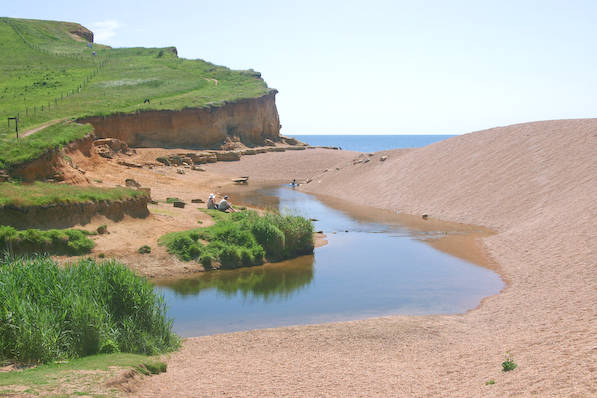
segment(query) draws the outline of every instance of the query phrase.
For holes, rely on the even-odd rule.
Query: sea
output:
[[[339,147],[345,150],[350,150],[362,152],[375,152],[385,150],[403,148],[412,148],[423,147],[433,143],[453,137],[455,135],[287,135],[314,146],[326,146]]]

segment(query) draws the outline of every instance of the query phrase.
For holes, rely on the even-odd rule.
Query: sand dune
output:
[[[344,160],[335,168],[316,175],[305,191],[334,196],[362,204],[414,214],[426,213],[435,218],[493,227],[499,233],[483,240],[487,249],[500,266],[508,286],[501,294],[486,299],[479,308],[462,315],[413,317],[396,316],[360,321],[256,331],[189,339],[181,352],[172,356],[167,373],[145,381],[137,396],[272,396],[489,397],[518,396],[563,397],[597,397],[597,119],[527,123],[482,131],[454,138],[419,149],[390,151],[373,155],[366,164]],[[510,373],[502,373],[500,364],[509,350],[520,367]],[[293,168],[294,158],[279,166]]]

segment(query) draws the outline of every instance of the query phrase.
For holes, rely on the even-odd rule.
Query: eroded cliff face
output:
[[[58,228],[67,228],[79,225],[87,225],[95,215],[102,215],[113,221],[119,221],[127,215],[137,218],[144,218],[150,215],[147,205],[149,199],[146,195],[130,199],[117,201],[107,201],[72,203],[65,203],[26,207],[10,206],[0,206],[0,217],[2,224],[12,226],[18,229],[35,228],[43,229]]]
[[[189,148],[195,149],[215,147],[224,143],[227,137],[238,137],[244,144],[263,144],[265,139],[270,139],[275,141],[279,139],[280,123],[275,101],[275,90],[268,94],[258,98],[242,100],[217,107],[205,108],[192,108],[179,111],[145,111],[132,114],[121,114],[102,117],[91,117],[80,121],[91,123],[94,127],[96,136],[102,138],[117,138],[131,146],[138,147]]]
[[[63,155],[78,151],[82,152],[86,156],[90,156],[91,145],[95,137],[93,134],[89,134],[78,140],[72,142],[64,148],[52,148],[38,158],[21,164],[12,166],[8,172],[11,177],[20,179],[24,182],[32,182],[38,180],[43,180],[52,179],[58,181],[65,181],[61,168],[64,164],[64,159]],[[86,179],[80,178],[81,181],[68,181],[71,182],[81,182]]]

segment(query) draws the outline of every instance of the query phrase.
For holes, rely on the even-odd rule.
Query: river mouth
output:
[[[475,238],[488,235],[490,231],[479,227],[423,220],[419,217],[399,216],[386,211],[377,211],[303,193],[286,186],[257,188],[239,187],[232,192],[233,202],[249,206],[273,209],[314,219],[315,230],[326,233],[328,244],[315,249],[314,255],[300,257],[292,260],[255,267],[207,272],[191,279],[152,281],[164,296],[169,309],[168,313],[174,320],[173,328],[179,335],[187,337],[273,327],[352,320],[389,315],[417,315],[462,313],[476,307],[484,297],[499,293],[504,284]]]

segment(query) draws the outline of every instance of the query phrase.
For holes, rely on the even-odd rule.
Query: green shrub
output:
[[[139,253],[142,254],[146,254],[151,253],[151,247],[147,245],[142,245],[138,250]]]
[[[155,293],[152,286],[144,279],[137,276],[122,264],[112,261],[100,263],[89,259],[61,268],[48,257],[37,257],[29,259],[5,257],[0,260],[0,325],[0,361],[8,360],[23,363],[47,362],[60,359],[74,358],[99,353],[123,352],[155,354],[172,350],[178,346],[179,340],[171,331],[172,322],[166,319],[166,310],[163,298]]]
[[[311,222],[305,218],[294,216],[284,216],[277,214],[268,214],[261,216],[253,211],[247,211],[228,214],[206,211],[216,219],[216,224],[209,227],[167,234],[160,238],[160,244],[165,245],[170,253],[176,255],[184,261],[197,260],[207,269],[213,268],[215,262],[219,262],[221,268],[227,269],[242,266],[250,266],[263,264],[266,259],[270,261],[278,261],[313,252],[313,228]],[[200,244],[199,239],[208,241],[207,245]]]
[[[0,250],[4,250],[16,254],[43,253],[53,254],[78,255],[89,253],[94,246],[94,242],[88,238],[86,232],[79,230],[45,230],[31,229],[19,231],[9,226],[0,226]]]
[[[515,363],[510,353],[508,352],[507,354],[504,362],[502,362],[502,368],[504,372],[512,371],[512,370],[516,369],[518,365]]]

